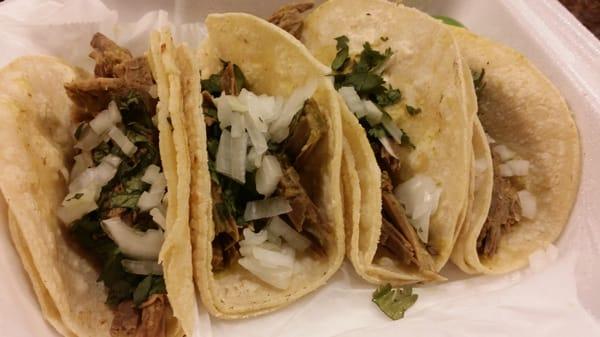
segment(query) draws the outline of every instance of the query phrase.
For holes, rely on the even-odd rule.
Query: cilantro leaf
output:
[[[369,136],[376,138],[382,138],[387,136],[387,132],[386,131],[381,125],[376,125],[378,126],[372,127],[367,131]]]
[[[389,283],[379,287],[373,292],[372,300],[387,316],[393,320],[397,320],[404,317],[405,312],[415,303],[418,298],[418,294],[412,294],[412,287],[405,287],[393,289]]]
[[[401,140],[401,145],[407,146],[412,149],[415,149],[416,147],[411,141],[410,137],[408,135],[405,131],[401,129],[402,133]]]
[[[462,23],[455,19],[450,17],[439,15],[435,16],[432,16],[435,18],[442,21],[445,24],[458,27],[461,27],[465,28],[465,27]]]
[[[392,105],[398,102],[401,98],[401,94],[400,90],[389,87],[390,88],[387,88],[383,91],[375,95],[375,103],[381,107],[384,107]]]
[[[420,108],[416,108],[409,105],[406,105],[406,109],[408,114],[412,116],[414,116],[420,113],[421,111],[421,109]]]
[[[209,78],[205,80],[201,80],[201,86],[202,90],[208,91],[212,96],[218,97],[221,93],[221,73],[217,73],[219,74],[212,74]]]
[[[375,74],[370,72],[353,72],[345,78],[342,86],[353,86],[357,92],[361,97],[367,95],[374,90],[384,83],[384,81],[381,76]]]
[[[148,298],[150,290],[152,286],[152,275],[148,275],[138,284],[133,293],[133,301],[136,306],[138,306],[141,304]]]
[[[337,47],[337,53],[335,58],[332,63],[331,68],[335,71],[339,71],[346,64],[349,59],[349,49],[348,45],[349,39],[345,36],[340,36],[334,39],[337,41],[336,49]]]

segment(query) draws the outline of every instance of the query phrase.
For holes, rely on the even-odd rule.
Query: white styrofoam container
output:
[[[558,244],[559,249],[566,250],[574,249],[578,252],[575,274],[579,300],[596,319],[600,320],[600,291],[596,290],[600,282],[600,222],[597,218],[600,210],[600,42],[555,0],[415,0],[410,2],[430,13],[450,16],[458,19],[472,30],[517,49],[533,61],[551,80],[559,89],[572,109],[579,128],[583,150],[583,164],[582,181],[576,205],[566,230]],[[0,217],[0,316],[0,336],[52,336],[57,335],[39,314],[39,308],[28,281],[9,239],[5,218]],[[280,0],[266,1],[239,0],[187,1],[136,0],[132,1],[104,0],[108,9],[99,7],[94,9],[105,14],[111,9],[118,11],[119,22],[137,21],[146,12],[158,9],[169,11],[172,21],[177,24],[202,20],[208,12],[243,11],[267,17],[279,5],[289,2]],[[15,0],[0,4],[0,31],[15,29],[20,25],[29,25],[37,19],[57,23],[61,20],[74,22],[90,20],[91,13],[85,13],[85,8],[80,8],[81,16],[59,18],[63,12],[62,1],[44,2],[44,10],[36,10],[35,6],[23,11],[29,15],[11,16],[8,7],[18,5]],[[235,331],[241,327],[215,322],[212,331],[204,334],[219,336]],[[320,323],[319,318],[294,325],[303,329]],[[298,305],[307,305],[319,300],[320,295],[315,295]],[[344,335],[360,336],[372,334],[357,330]],[[6,215],[6,206],[0,202],[0,215]],[[414,335],[427,335],[428,331],[415,329]],[[28,37],[30,43],[37,44],[39,37]],[[348,320],[361,320],[361,315],[348,316]],[[291,314],[286,319],[310,316]],[[442,335],[439,329],[433,331],[434,335]],[[280,334],[275,328],[270,335]],[[249,335],[256,335],[256,331],[247,331]],[[450,321],[455,317],[443,317]],[[301,332],[294,335],[302,336]],[[508,335],[500,333],[494,335]]]

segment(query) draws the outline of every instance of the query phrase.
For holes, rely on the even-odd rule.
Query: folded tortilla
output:
[[[65,86],[75,82],[91,80],[90,75],[55,58],[43,56],[26,56],[15,60],[0,71],[0,81],[3,91],[0,95],[0,112],[5,122],[0,134],[5,146],[0,150],[1,170],[0,187],[8,205],[10,234],[30,280],[44,317],[63,336],[117,336],[117,332],[111,332],[111,325],[115,326],[116,311],[107,305],[107,289],[98,279],[100,271],[94,262],[76,246],[67,226],[59,220],[57,213],[68,191],[69,172],[73,162],[75,140],[72,135],[79,121],[91,118],[66,95]],[[153,33],[148,59],[158,89],[159,103],[157,107],[160,155],[170,195],[165,224],[166,237],[159,253],[159,260],[162,264],[168,299],[164,315],[142,327],[135,319],[129,326],[128,335],[139,333],[155,336],[175,336],[192,335],[196,309],[191,267],[191,247],[188,223],[190,178],[186,132],[182,125],[182,112],[181,80],[177,69],[168,66],[174,50],[169,32]],[[150,316],[132,316],[145,321]],[[121,333],[125,333],[125,325],[120,325]],[[147,310],[140,315],[154,315]]]
[[[446,264],[467,212],[472,161],[472,126],[475,110],[471,93],[466,90],[471,80],[469,71],[463,63],[455,39],[446,27],[422,12],[385,1],[333,0],[321,5],[305,18],[300,39],[323,64],[331,65],[336,56],[336,38],[344,36],[348,37],[349,55],[357,55],[364,47],[364,42],[382,53],[388,47],[393,54],[383,67],[383,80],[402,93],[401,101],[384,108],[397,126],[408,135],[415,149],[402,151],[399,157],[401,184],[418,175],[431,178],[441,191],[437,208],[429,218],[428,242],[418,239],[406,216],[381,215],[390,211],[387,205],[396,203],[394,214],[404,214],[404,207],[395,201],[391,193],[382,192],[382,170],[378,163],[378,157],[369,141],[365,129],[344,103],[342,110],[344,142],[342,177],[348,256],[358,274],[368,282],[402,284],[444,279],[437,272]],[[401,253],[399,248],[380,249],[384,235],[411,244]],[[417,114],[411,107],[421,109]]]
[[[558,238],[567,222],[576,197],[580,176],[580,147],[577,129],[570,110],[559,92],[543,74],[529,61],[515,50],[474,34],[463,28],[452,28],[466,62],[473,72],[479,74],[485,70],[482,80],[485,85],[478,94],[478,116],[481,123],[474,128],[473,147],[476,165],[475,184],[472,208],[452,254],[452,261],[465,272],[495,274],[508,272],[527,265],[529,255],[535,251],[546,247]],[[506,176],[505,169],[511,160],[528,161],[528,171],[514,176]],[[528,200],[524,206],[520,194],[527,190],[532,197],[536,210],[532,219],[525,216],[526,207],[531,211],[532,201]]]
[[[197,56],[193,57],[184,47],[178,52],[177,63],[190,80],[183,95],[186,102],[185,113],[192,159],[191,222],[195,279],[203,302],[210,313],[217,317],[229,319],[248,317],[272,311],[296,300],[323,285],[341,265],[344,255],[344,238],[341,205],[340,176],[342,139],[338,100],[332,85],[326,75],[328,70],[311,56],[301,44],[283,31],[263,20],[246,14],[212,14],[206,20],[208,35]],[[259,95],[287,97],[296,89],[310,82],[317,84],[312,98],[318,110],[317,116],[324,132],[315,147],[301,165],[294,164],[293,168],[298,172],[301,185],[322,215],[321,222],[311,223],[314,231],[324,233],[321,242],[322,251],[297,254],[290,285],[284,289],[277,288],[263,281],[241,266],[236,259],[221,268],[213,267],[213,263],[223,256],[215,257],[214,243],[219,230],[214,217],[220,204],[211,197],[211,184],[215,184],[209,173],[205,117],[199,109],[202,102],[199,73],[206,79],[223,68],[222,62],[228,62],[227,69],[234,65],[242,72],[251,91]],[[221,188],[217,183],[213,188]],[[279,188],[284,188],[280,181]]]

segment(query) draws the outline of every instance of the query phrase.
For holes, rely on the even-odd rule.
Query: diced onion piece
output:
[[[217,109],[217,115],[221,129],[225,129],[227,127],[231,125],[231,117],[233,112],[228,102],[225,98],[226,95],[223,93],[220,97],[213,100],[215,102]]]
[[[508,160],[513,158],[515,156],[515,152],[514,152],[504,145],[498,145],[493,147],[493,151],[500,156],[502,162],[504,162]]]
[[[79,140],[74,146],[76,148],[86,151],[91,151],[103,142],[103,137],[94,132],[91,128],[88,128],[83,134]]]
[[[311,97],[316,90],[317,82],[313,80],[308,82],[308,83],[292,92],[285,102],[282,110],[275,121],[270,125],[269,132],[271,135],[271,139],[278,143],[286,139],[289,133],[289,126],[297,112],[303,108],[305,101]]]
[[[74,157],[75,162],[72,168],[70,173],[71,179],[74,179],[87,169],[94,166],[94,163],[90,151],[83,151]]]
[[[260,166],[257,170],[255,179],[257,192],[265,196],[271,195],[275,190],[283,174],[280,164],[276,157],[272,155],[265,155]]]
[[[259,168],[262,162],[262,156],[257,153],[255,148],[253,147],[252,146],[248,152],[246,166],[246,171],[251,172]]]
[[[362,100],[363,104],[365,108],[366,118],[370,125],[374,126],[374,125],[378,124],[382,121],[383,113],[372,101],[368,100]]]
[[[439,200],[442,190],[435,183],[432,178],[424,175],[418,174],[407,181],[397,186],[394,191],[396,198],[405,206],[407,214],[410,218],[410,222],[416,230],[419,237],[424,243],[428,242],[430,216],[434,214],[437,209]]]
[[[162,245],[164,240],[164,235],[162,231],[150,229],[144,232],[135,229],[127,225],[118,217],[102,220],[101,224],[103,229],[117,245],[122,253],[127,256],[132,258],[144,260],[157,260]]]
[[[267,240],[267,231],[263,230],[262,230],[256,233],[254,232],[249,228],[244,228],[243,233],[243,240],[240,241],[240,245],[244,246],[245,245],[259,245],[263,243]]]
[[[245,183],[246,158],[247,144],[247,135],[244,133],[240,138],[232,138],[230,132],[227,130],[223,130],[220,140],[216,156],[216,168],[217,172],[221,173],[241,183]]]
[[[361,118],[365,116],[367,112],[364,103],[360,98],[354,87],[350,86],[345,86],[338,89],[338,92],[343,99],[347,106],[349,110],[355,114],[357,118]]]
[[[160,174],[160,167],[154,164],[150,164],[146,169],[141,179],[144,182],[149,184],[153,184],[159,176]]]
[[[240,98],[245,97],[246,103],[248,107],[248,117],[252,119],[254,125],[259,131],[264,133],[268,131],[267,123],[269,123],[275,118],[273,109],[275,105],[275,97],[263,95],[259,96],[243,88],[240,94]]]
[[[398,155],[397,155],[391,142],[393,141],[388,137],[387,136],[385,137],[378,138],[381,143],[387,152],[393,157],[397,159],[399,159]]]
[[[241,113],[237,112],[233,112],[231,116],[231,136],[232,138],[236,138],[241,137],[244,132],[245,128],[245,119],[243,115]]]
[[[163,270],[162,266],[155,261],[143,260],[136,260],[122,259],[121,263],[123,267],[127,272],[138,275],[163,275]]]
[[[155,223],[157,223],[164,231],[166,228],[166,220],[164,215],[162,211],[157,207],[151,209],[149,213]]]
[[[529,171],[529,161],[525,160],[520,160],[514,159],[506,162],[505,165],[509,166],[514,176],[524,176],[528,175]]]
[[[64,224],[69,224],[81,218],[85,215],[99,208],[95,201],[96,191],[92,189],[71,193],[66,196],[62,203],[62,205],[57,211],[57,215]]]
[[[109,104],[107,109],[99,113],[94,119],[90,121],[89,125],[94,132],[99,135],[104,133],[117,124],[121,122],[121,115],[115,102],[116,101],[111,101]]]
[[[261,264],[271,267],[280,267],[293,268],[294,263],[295,261],[294,250],[291,250],[292,254],[284,254],[284,253],[266,249],[259,246],[252,246],[252,254],[254,258],[261,262]]]
[[[166,178],[164,174],[160,173],[152,184],[149,192],[152,193],[160,193],[162,199],[162,193],[163,195],[167,186],[167,182]]]
[[[498,167],[499,175],[505,177],[515,176],[511,166],[506,164],[499,164]]]
[[[268,218],[290,212],[292,209],[288,201],[282,197],[275,197],[266,199],[247,202],[244,213],[244,221],[250,221],[259,219]]]
[[[74,192],[81,191],[91,187],[101,188],[109,182],[113,178],[117,171],[118,163],[116,167],[114,163],[120,162],[119,158],[113,155],[107,155],[98,166],[86,169],[74,179],[71,182],[69,186],[69,191]]]
[[[137,207],[143,212],[147,211],[153,208],[159,207],[163,198],[164,192],[152,192],[144,191],[141,195],[138,200]]]
[[[273,235],[278,236],[282,238],[292,247],[298,252],[302,252],[306,250],[311,245],[311,241],[302,235],[292,228],[284,221],[280,217],[276,216],[272,218],[267,226],[267,231]]]
[[[527,190],[522,190],[517,193],[521,208],[521,215],[524,217],[532,220],[535,219],[537,212],[537,204],[535,196]]]
[[[245,126],[249,137],[251,142],[255,149],[258,155],[262,155],[264,153],[268,150],[267,140],[263,132],[255,120],[253,120],[251,116],[247,114],[245,117]]]
[[[232,111],[239,112],[246,112],[248,111],[248,107],[244,104],[242,103],[238,97],[230,95],[225,95],[224,98],[227,102]]]
[[[115,168],[118,168],[121,162],[121,160],[118,156],[111,154],[109,155],[108,155],[103,158],[102,157],[102,162],[109,164]]]
[[[113,126],[108,133],[109,137],[114,141],[127,156],[132,156],[137,150],[137,148],[118,127]]]
[[[402,144],[402,139],[403,133],[401,129],[397,126],[391,118],[387,116],[383,116],[382,119],[382,123],[384,127],[386,130],[398,144]]]
[[[279,289],[287,289],[290,284],[293,272],[293,268],[275,267],[268,267],[264,265],[258,260],[252,257],[243,257],[238,260],[238,263],[244,268],[261,280]]]
[[[282,241],[281,237],[275,234],[271,231],[267,231],[267,242],[270,243],[271,243],[277,246],[281,246],[282,242]]]

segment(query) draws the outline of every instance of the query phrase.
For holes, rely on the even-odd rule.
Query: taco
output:
[[[344,243],[339,172],[341,163],[342,139],[338,100],[330,80],[325,76],[329,70],[312,57],[300,43],[282,30],[261,19],[245,14],[212,14],[206,20],[208,35],[196,58],[183,48],[178,55],[177,63],[191,77],[184,96],[192,162],[191,222],[195,278],[204,305],[213,316],[231,319],[252,316],[271,311],[288,304],[324,284],[341,265],[344,255]]]
[[[191,247],[188,223],[190,175],[186,131],[182,125],[182,99],[179,72],[167,61],[174,50],[169,32],[153,33],[150,43],[151,49],[146,57],[136,57],[100,33],[95,34],[91,42],[93,50],[90,56],[96,61],[94,77],[53,57],[35,56],[18,58],[0,71],[0,82],[4,91],[0,95],[0,112],[6,121],[0,132],[5,145],[0,151],[1,169],[0,187],[8,205],[10,234],[30,280],[44,316],[57,331],[65,336],[180,336],[192,334],[196,311],[191,265]]]
[[[342,177],[348,256],[358,274],[369,282],[399,284],[443,280],[438,273],[447,261],[468,209],[472,156],[471,136],[474,112],[466,89],[471,80],[452,34],[445,26],[423,13],[400,5],[384,1],[332,0],[319,6],[302,20],[300,39],[317,59],[330,66],[330,72],[342,101],[342,118],[344,141]],[[294,26],[278,12],[274,23],[286,22],[286,26]],[[295,18],[301,17],[300,8],[296,8]]]
[[[512,49],[474,34],[463,28],[452,28],[464,58],[474,73],[474,90],[477,94],[478,114],[480,125],[474,129],[474,169],[475,173],[473,205],[452,254],[452,261],[467,273],[505,273],[527,265],[529,254],[546,247],[558,238],[567,221],[576,197],[580,174],[580,147],[577,129],[571,113],[560,93],[538,69],[522,55]]]

